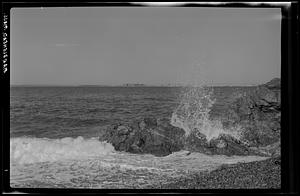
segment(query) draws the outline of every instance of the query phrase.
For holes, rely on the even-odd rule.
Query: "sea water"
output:
[[[266,157],[246,156],[207,155],[199,153],[189,153],[185,151],[179,151],[165,157],[158,157],[148,154],[141,155],[115,151],[114,147],[108,143],[98,141],[98,130],[113,123],[130,123],[145,117],[154,116],[158,118],[168,118],[173,125],[183,128],[187,135],[193,128],[197,128],[206,136],[208,140],[224,132],[220,124],[215,123],[217,119],[226,113],[225,103],[228,103],[231,93],[242,92],[250,89],[245,87],[215,87],[207,91],[200,88],[154,87],[12,87],[10,101],[10,183],[12,187],[65,188],[146,188],[150,186],[155,186],[181,176],[187,176],[190,172],[210,171],[223,164],[229,164],[267,159]]]

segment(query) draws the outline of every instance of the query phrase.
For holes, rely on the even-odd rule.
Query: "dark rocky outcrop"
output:
[[[158,124],[156,118],[146,118],[141,121],[136,123],[133,125],[125,125],[119,124],[112,126],[106,128],[99,137],[101,141],[105,141],[109,142],[114,146],[116,150],[120,151],[124,151],[134,153],[149,153],[158,156],[165,156],[179,150],[183,149],[183,145],[182,138],[184,138],[184,131],[178,128],[172,126],[166,123]]]
[[[242,136],[243,140],[247,142],[251,147],[261,147],[270,145],[280,140],[280,132],[281,110],[280,87],[280,82],[276,79],[267,83],[267,84],[258,86],[255,90],[248,92],[244,94],[233,97],[232,102],[228,105],[228,109],[227,118],[223,122],[224,128],[236,127],[238,124],[242,129]]]
[[[112,144],[116,150],[134,153],[149,153],[158,156],[165,156],[177,151],[184,150],[209,154],[240,155],[253,155],[280,156],[280,125],[281,113],[280,90],[280,79],[274,79],[267,83],[259,86],[255,90],[232,96],[231,101],[228,105],[227,113],[222,120],[222,124],[225,129],[240,129],[241,135],[240,141],[229,135],[222,134],[217,138],[213,138],[208,142],[205,136],[197,131],[192,132],[189,136],[185,137],[185,131],[171,125],[169,119],[145,118],[137,122],[130,125],[122,124],[118,124],[107,127],[101,131],[99,137],[101,141],[106,141]]]
[[[275,90],[280,90],[281,88],[281,82],[280,78],[275,78],[273,79],[265,84],[265,85],[268,89]]]
[[[185,149],[191,151],[195,152],[199,152],[207,154],[221,154],[230,156],[233,155],[241,155],[258,154],[253,151],[249,151],[249,149],[238,140],[233,137],[232,136],[223,134],[216,138],[211,139],[208,143],[204,135],[203,137],[195,136],[193,132],[192,134],[187,137],[185,145]]]
[[[221,120],[224,129],[230,130],[235,130],[239,129],[241,135],[240,140],[238,140],[231,136],[222,134],[217,138],[213,138],[211,141],[207,142],[204,135],[198,135],[198,137],[193,133],[186,138],[185,145],[185,149],[192,151],[200,152],[208,154],[240,155],[253,155],[280,156],[280,138],[281,124],[280,126],[281,118],[280,79],[276,78],[265,84],[257,86],[256,88],[251,91],[246,91],[245,93],[235,94],[231,97],[231,101],[227,104],[227,112]]]

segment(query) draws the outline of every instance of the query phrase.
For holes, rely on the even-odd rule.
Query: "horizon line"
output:
[[[186,84],[187,85],[181,84],[153,84],[131,85],[127,86],[126,84],[118,84],[114,85],[104,84],[86,84],[72,85],[54,84],[10,84],[10,87],[53,87],[187,87],[192,85]],[[210,86],[214,87],[221,86],[257,86],[262,84],[206,84],[202,86]],[[203,85],[201,85],[196,86],[199,87]]]

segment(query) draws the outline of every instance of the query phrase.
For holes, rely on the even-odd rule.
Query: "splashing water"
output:
[[[181,96],[181,100],[179,105],[172,114],[171,123],[174,126],[181,128],[186,131],[185,132],[186,137],[195,131],[197,137],[202,137],[201,134],[205,136],[208,142],[212,139],[217,137],[221,134],[229,134],[238,139],[240,135],[236,132],[225,130],[224,129],[220,121],[216,120],[209,120],[209,113],[212,107],[216,100],[212,98],[213,92],[212,88],[204,86],[197,87],[195,86],[191,86],[184,91]]]

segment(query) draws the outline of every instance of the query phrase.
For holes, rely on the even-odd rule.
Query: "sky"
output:
[[[280,77],[281,61],[281,13],[280,8],[235,8],[173,7],[73,7],[45,8],[15,8],[11,9],[10,58],[10,79],[12,85],[121,85],[127,83],[141,83],[150,85],[199,83],[213,85],[255,85],[267,82],[275,77]]]

